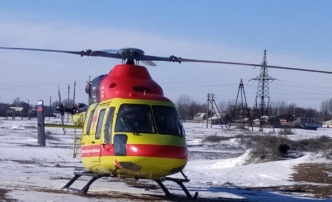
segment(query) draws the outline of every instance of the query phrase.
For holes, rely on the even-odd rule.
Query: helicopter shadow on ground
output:
[[[308,194],[298,191],[294,190],[282,191],[274,191],[268,188],[256,189],[244,188],[229,186],[230,187],[224,186],[226,187],[208,187],[204,188],[194,187],[187,187],[190,193],[198,192],[199,195],[196,201],[232,201],[241,202],[246,201],[250,202],[259,201],[267,201],[272,202],[277,201],[306,202],[312,202],[317,198],[308,198],[304,196],[306,194],[308,197]],[[181,188],[170,188],[170,191],[174,190],[181,191]],[[321,199],[320,197],[319,201],[332,201],[332,199]]]
[[[269,202],[277,201],[308,202],[312,202],[315,198],[303,198],[305,193],[295,190],[283,191],[283,195],[279,194],[280,192],[267,188],[258,189],[254,188],[255,189],[237,187],[230,184],[225,184],[225,186],[215,187],[202,186],[202,187],[191,186],[187,186],[189,193],[193,196],[197,192],[199,193],[198,197],[195,201],[205,201],[209,202],[218,201],[243,202],[260,201],[271,201]],[[140,182],[136,183],[135,181],[126,181],[127,186],[132,187],[144,189],[148,191],[156,191],[159,193],[153,194],[154,193],[148,194],[141,194],[141,196],[151,197],[156,200],[169,201],[194,201],[187,198],[185,194],[181,188],[176,186],[167,186],[172,196],[165,196],[161,188],[155,184]],[[319,199],[322,201],[332,201],[332,200],[323,200]]]
[[[186,201],[210,202],[220,201],[237,202],[248,202],[251,200],[242,199],[238,199],[222,197],[214,197],[216,198],[210,197],[202,197],[198,196],[198,198],[194,200],[192,199],[188,199],[185,195],[175,194],[170,195],[172,196],[167,196],[162,193],[158,194],[152,194],[154,193],[148,194],[147,193],[137,194],[127,193],[115,194],[111,191],[106,194],[98,194],[100,193],[94,194],[89,194],[85,195],[85,197],[90,198],[109,199],[113,200],[117,199],[121,200],[122,199],[128,199],[132,201],[172,201],[176,202],[181,201],[181,202]]]
[[[210,202],[217,201],[234,201],[238,202],[249,201],[247,200],[239,199],[223,197],[210,197],[212,196],[205,197],[203,194],[202,196],[198,195],[198,198],[194,200],[190,199],[187,198],[183,190],[179,187],[173,186],[169,187],[167,186],[172,195],[170,196],[166,196],[160,187],[156,184],[154,184],[148,181],[146,182],[142,181],[138,182],[132,181],[126,181],[126,185],[129,187],[139,188],[147,191],[154,192],[157,194],[151,193],[146,193],[140,194],[139,198],[143,197],[146,200],[151,197],[153,202],[154,200],[169,201],[202,201],[207,202],[212,201]],[[210,191],[207,189],[203,188],[195,190],[194,189],[196,188],[189,188],[188,190],[191,195],[194,196],[195,192],[206,191]]]

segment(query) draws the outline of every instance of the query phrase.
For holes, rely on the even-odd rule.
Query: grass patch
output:
[[[280,135],[294,135],[295,133],[295,131],[290,127],[284,127],[280,129],[279,132]]]
[[[225,137],[217,135],[207,135],[209,136],[205,136],[205,138],[201,141],[206,142],[217,143],[224,140],[228,140],[232,138],[235,138],[233,137]]]
[[[45,134],[45,138],[49,140],[53,140],[60,141],[60,139],[56,137],[54,137],[52,132],[48,131],[46,131]]]

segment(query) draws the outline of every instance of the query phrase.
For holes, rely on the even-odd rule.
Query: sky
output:
[[[80,149],[76,158],[72,158],[73,130],[68,130],[64,136],[61,128],[45,128],[46,132],[49,134],[46,140],[46,147],[38,146],[37,141],[36,120],[17,119],[13,120],[0,119],[0,134],[2,138],[0,145],[0,191],[6,195],[0,197],[5,200],[32,201],[136,201],[170,201],[157,196],[165,196],[160,188],[153,189],[155,182],[147,180],[140,180],[133,185],[131,179],[123,180],[104,178],[96,180],[91,186],[87,196],[70,192],[60,191],[62,187],[73,177],[73,172],[81,171],[82,166],[80,158]],[[189,154],[195,154],[192,159],[189,155],[189,160],[183,172],[191,181],[184,183],[190,193],[199,192],[198,201],[247,201],[253,202],[264,201],[274,202],[287,201],[295,202],[332,201],[331,199],[315,198],[312,194],[297,188],[298,192],[287,188],[297,185],[327,186],[325,183],[296,182],[292,181],[292,174],[296,172],[294,168],[300,164],[310,163],[323,164],[330,163],[330,159],[326,159],[321,153],[303,153],[303,156],[298,158],[261,163],[245,164],[249,151],[242,148],[240,138],[231,138],[255,134],[262,135],[255,127],[251,134],[247,131],[223,129],[215,125],[211,128],[206,128],[204,124],[184,123]],[[332,131],[328,129],[308,130],[294,129],[294,135],[288,137],[294,140],[305,139],[322,136],[332,137]],[[216,144],[201,141],[211,134],[230,138]],[[174,183],[164,182],[172,194],[184,195],[179,186]],[[71,186],[77,188],[83,187],[89,178],[80,179]],[[285,192],[277,192],[267,188],[284,186]],[[233,157],[228,156],[223,158],[219,154],[236,153],[242,151]],[[51,119],[52,123],[59,123],[61,119]],[[156,200],[146,199],[149,195],[155,196]],[[183,178],[179,173],[171,177]],[[269,135],[278,135],[278,128],[275,133]],[[263,129],[268,133],[271,129]],[[144,187],[139,188],[139,184]],[[205,155],[209,155],[208,159]]]
[[[261,64],[265,49],[267,53],[267,64],[309,69],[332,71],[332,13],[332,2],[327,0],[265,1],[261,0],[247,1],[234,0],[216,1],[195,0],[191,1],[154,1],[150,0],[134,1],[67,1],[63,0],[51,1],[36,0],[32,2],[14,0],[0,2],[0,46],[9,47],[39,48],[77,51],[89,49],[95,50],[116,49],[127,47],[141,48],[147,55],[166,56],[174,55],[185,58]],[[0,82],[0,102],[9,103],[18,97],[23,101],[33,104],[42,99],[48,104],[51,96],[52,101],[58,100],[57,89],[61,89],[62,99],[68,98],[68,85],[70,85],[69,98],[73,97],[74,82],[76,81],[76,102],[88,102],[84,89],[88,80],[109,72],[113,66],[121,62],[115,59],[101,58],[84,58],[74,55],[20,51],[0,50],[1,71]],[[164,90],[165,96],[175,102],[182,96],[185,95],[200,103],[206,102],[208,92],[215,94],[216,102],[236,100],[239,84],[242,78],[248,106],[253,106],[257,90],[258,82],[250,79],[260,75],[260,68],[241,66],[206,64],[156,62],[157,67],[147,67],[152,77]],[[268,75],[277,79],[269,84],[270,102],[286,101],[288,104],[295,103],[300,107],[320,109],[321,102],[332,98],[331,80],[332,75],[272,69],[268,69]]]

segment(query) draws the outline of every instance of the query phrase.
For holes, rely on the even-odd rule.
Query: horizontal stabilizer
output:
[[[78,129],[83,129],[83,126],[73,125],[56,124],[46,124],[45,122],[45,127],[52,127],[63,128]]]

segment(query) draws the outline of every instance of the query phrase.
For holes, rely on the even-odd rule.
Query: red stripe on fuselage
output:
[[[96,122],[97,116],[94,115],[92,118],[91,122]]]
[[[187,159],[187,155],[188,156],[186,147],[177,146],[163,145],[140,144],[128,144],[126,145],[127,153],[126,157],[127,156],[155,157],[164,158]],[[81,156],[84,157],[111,156],[114,156],[114,149],[113,145],[103,144],[101,145],[96,145],[82,146],[81,149]]]
[[[127,156],[138,156],[151,157],[170,158],[183,159],[187,159],[187,149],[184,147],[179,146],[161,145],[140,144],[128,144],[126,148],[127,148]]]

